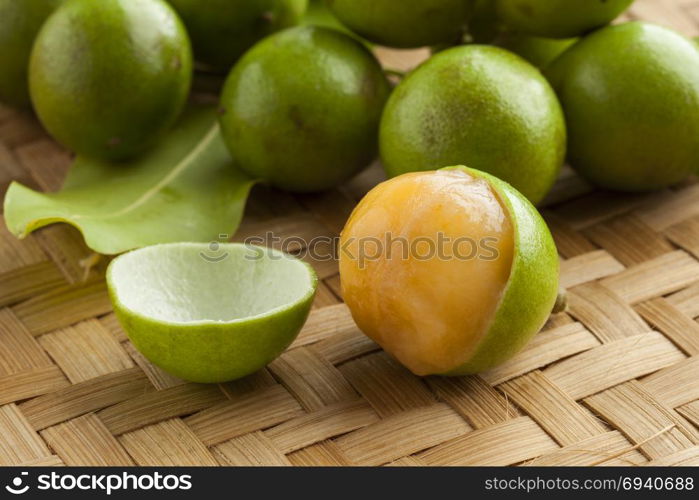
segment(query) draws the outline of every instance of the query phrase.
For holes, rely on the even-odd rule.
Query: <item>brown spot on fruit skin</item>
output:
[[[119,137],[113,137],[111,138],[110,138],[107,144],[109,148],[113,148],[118,146],[122,143],[122,139]]]
[[[373,73],[367,71],[363,76],[361,82],[361,94],[367,98],[371,98],[377,94],[377,82]]]
[[[528,17],[532,17],[534,16],[534,12],[530,5],[526,4],[519,4],[517,8],[524,15]]]
[[[302,130],[306,130],[306,125],[301,112],[300,108],[297,106],[291,106],[289,110],[288,115],[290,119],[294,124],[297,129]]]

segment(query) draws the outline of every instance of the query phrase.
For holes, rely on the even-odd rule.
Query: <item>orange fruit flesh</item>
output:
[[[461,170],[409,173],[380,184],[365,197],[352,214],[341,236],[340,269],[344,299],[360,329],[417,375],[446,373],[468,361],[491,324],[510,275],[514,250],[514,228],[507,212],[487,181],[476,178]]]

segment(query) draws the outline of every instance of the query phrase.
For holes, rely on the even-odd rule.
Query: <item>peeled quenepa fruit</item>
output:
[[[168,0],[178,13],[185,24],[191,38],[196,59],[216,69],[226,70],[231,67],[240,56],[258,41],[275,32],[299,23],[306,9],[309,0]]]
[[[635,0],[493,0],[496,5],[497,14],[504,24],[513,30],[535,36],[551,38],[570,38],[582,35],[592,30],[608,24],[628,8]]]
[[[35,37],[46,19],[60,3],[62,0],[0,0],[0,101],[11,105],[24,107],[30,105],[27,76],[30,53]]]
[[[224,139],[240,168],[255,178],[266,180],[276,187],[299,192],[317,191],[336,186],[369,164],[376,156],[378,127],[383,106],[389,93],[389,85],[377,60],[362,44],[349,36],[330,29],[314,26],[303,26],[289,29],[271,36],[256,45],[236,64],[225,85],[221,100],[221,126]]]
[[[97,159],[122,160],[134,155],[144,149],[172,124],[185,104],[191,82],[192,64],[191,48],[183,25],[173,10],[162,0],[70,0],[57,9],[44,25],[37,38],[31,55],[29,76],[31,97],[39,118],[48,131],[61,143],[77,153]]]
[[[563,105],[569,132],[569,160],[574,168],[591,181],[605,188],[627,191],[645,191],[661,189],[676,183],[696,171],[699,157],[699,52],[693,42],[669,29],[641,22],[633,22],[602,29],[587,37],[567,51],[548,68],[547,74]]]
[[[457,43],[465,31],[473,6],[473,0],[426,0],[416,1],[394,0],[328,0],[328,5],[337,18],[350,29],[369,41],[382,45],[401,48],[410,48],[447,43]]]
[[[384,182],[372,190],[355,209],[341,235],[340,269],[343,297],[360,329],[417,375],[441,374],[456,375],[480,372],[496,366],[516,354],[545,323],[557,299],[559,266],[556,248],[549,231],[536,209],[510,185],[488,174],[463,167],[428,172],[409,173]]]
[[[408,172],[440,168],[445,165],[466,164],[473,168],[486,171],[510,183],[534,203],[538,203],[552,187],[564,159],[566,136],[563,114],[554,92],[538,70],[521,58],[501,48],[475,45],[453,48],[439,53],[407,76],[391,95],[383,115],[380,132],[380,148],[382,161],[389,177]]]

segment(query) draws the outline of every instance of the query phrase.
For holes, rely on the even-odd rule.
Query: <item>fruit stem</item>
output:
[[[554,314],[567,311],[568,305],[568,297],[567,293],[565,289],[561,288],[558,293],[555,304],[554,304],[552,312]]]

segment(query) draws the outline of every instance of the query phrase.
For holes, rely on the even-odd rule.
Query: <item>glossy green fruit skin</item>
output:
[[[692,41],[669,29],[641,22],[634,22],[605,28],[590,35],[567,51],[548,68],[547,75],[558,94],[565,112],[569,131],[569,161],[577,171],[594,183],[605,188],[632,192],[658,190],[679,182],[697,169],[699,158],[699,52]]]
[[[162,0],[70,0],[62,5],[45,23],[38,36],[31,55],[29,78],[32,101],[43,126],[61,143],[78,154],[97,159],[113,161],[124,160],[137,154],[154,142],[175,120],[185,104],[192,78],[192,54],[186,31],[174,11]]]
[[[544,325],[552,312],[559,291],[559,261],[556,246],[547,225],[532,204],[520,193],[509,184],[487,173],[464,167],[452,167],[466,170],[470,174],[488,181],[511,216],[515,232],[515,250],[510,278],[491,326],[469,361],[445,375],[464,375],[482,372],[501,364],[516,355]]]
[[[195,57],[199,61],[217,70],[227,70],[251,47],[261,39],[275,32],[299,24],[307,7],[308,0],[168,0],[178,13],[183,21],[191,38]]]
[[[62,0],[0,0],[0,101],[18,107],[28,107],[30,103],[27,77],[30,53],[35,38],[45,20],[52,13]]]
[[[538,68],[544,70],[558,57],[579,40],[577,38],[567,39],[553,39],[537,37],[526,35],[509,33],[511,34],[505,34],[498,40],[497,45],[510,51],[520,56]]]
[[[253,177],[267,181],[278,188],[298,192],[312,192],[331,188],[346,180],[370,163],[376,156],[378,127],[382,109],[390,91],[389,85],[377,60],[361,43],[346,35],[330,29],[314,26],[303,26],[289,29],[271,36],[259,43],[244,56],[234,68],[225,84],[221,100],[220,122],[224,139],[239,167]]]
[[[191,326],[174,324],[168,325],[142,317],[135,321],[133,317],[116,306],[115,311],[118,319],[137,349],[147,358],[167,372],[187,381],[202,383],[220,383],[238,379],[257,371],[279,356],[295,339],[307,319],[313,300],[312,296],[301,305],[279,314],[248,321],[239,325],[211,324],[199,327],[193,332]],[[272,331],[277,332],[272,337],[268,334]]]
[[[497,14],[505,25],[515,31],[535,36],[550,38],[571,38],[580,36],[590,31],[610,23],[630,6],[634,0],[493,0],[496,5]]]
[[[488,172],[510,183],[534,203],[540,202],[553,185],[564,160],[566,136],[563,114],[554,92],[538,70],[516,55],[496,47],[470,45],[450,49],[436,55],[406,77],[392,94],[385,108],[380,131],[380,151],[385,170],[390,177],[413,171],[431,170],[454,164],[467,164],[472,168]]]
[[[350,29],[369,41],[382,45],[400,48],[411,48],[457,42],[464,32],[473,7],[473,0],[429,0],[415,1],[393,0],[327,0],[328,5],[337,18]]]

